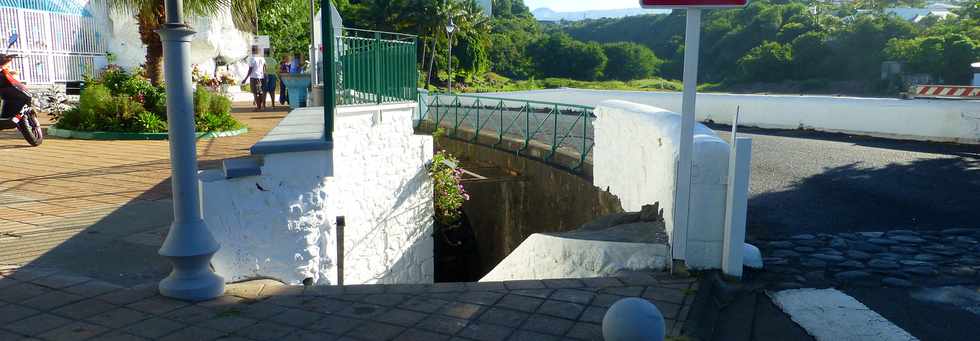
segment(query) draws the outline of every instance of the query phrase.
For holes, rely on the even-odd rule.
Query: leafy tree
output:
[[[537,73],[544,77],[560,77],[581,80],[594,80],[601,77],[608,61],[600,44],[594,42],[586,43],[575,40],[563,33],[556,33],[547,36],[531,44],[528,49],[533,59]]]
[[[791,48],[793,52],[793,66],[795,79],[821,78],[826,76],[824,69],[826,67],[825,58],[827,51],[827,43],[826,45],[827,34],[819,31],[813,31],[802,34],[791,41]]]
[[[611,43],[603,45],[603,50],[608,60],[607,65],[604,71],[604,76],[608,79],[612,79],[626,81],[631,80],[648,78],[658,73],[660,66],[663,62],[648,48],[640,44],[628,42],[621,42],[619,43]]]
[[[309,31],[310,27],[309,8],[310,2],[306,0],[258,0],[258,34],[270,36],[270,44],[274,52],[281,54],[303,52],[307,51],[311,37]]]
[[[157,85],[162,83],[162,76],[163,49],[161,39],[157,32],[165,22],[165,5],[164,0],[108,0],[108,4],[111,9],[118,12],[134,15],[138,23],[138,30],[141,41],[146,47],[146,54],[145,69],[148,77],[152,84]],[[230,8],[234,25],[242,31],[255,32],[255,0],[183,0],[184,13],[188,15],[205,16],[215,15],[224,8]]]
[[[942,36],[929,36],[910,39],[894,39],[889,42],[885,52],[889,56],[904,63],[908,71],[926,73],[946,84],[968,84],[972,76],[970,64],[980,59],[980,43],[962,34],[954,33],[949,33]]]
[[[751,80],[766,81],[770,82],[783,80],[792,62],[792,51],[790,47],[778,43],[778,42],[767,41],[762,44],[752,49],[737,62],[737,66],[740,78],[747,80]]]

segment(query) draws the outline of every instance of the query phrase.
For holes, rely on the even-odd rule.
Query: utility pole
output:
[[[224,279],[210,270],[210,260],[220,247],[203,220],[197,174],[196,141],[193,102],[193,85],[190,72],[190,45],[194,32],[183,22],[182,0],[165,0],[166,22],[159,32],[163,45],[165,67],[164,74],[167,87],[167,108],[172,181],[174,219],[166,239],[158,252],[174,265],[171,274],[160,282],[158,287],[161,295],[186,301],[200,301],[212,299],[224,294]]]

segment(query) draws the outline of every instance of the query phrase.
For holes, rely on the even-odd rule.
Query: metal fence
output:
[[[461,138],[460,130],[469,130],[473,132],[470,142],[481,142],[480,134],[488,134],[496,135],[496,141],[488,143],[493,147],[506,148],[505,140],[515,140],[521,143],[512,151],[525,154],[532,143],[544,144],[550,150],[548,154],[541,157],[544,161],[553,163],[555,156],[560,152],[577,155],[577,164],[569,166],[572,170],[580,170],[582,166],[590,157],[594,144],[593,126],[594,108],[586,106],[548,102],[510,99],[473,95],[436,93],[430,94],[422,93],[419,97],[420,108],[417,126],[426,121],[446,130],[447,137]]]
[[[344,28],[340,37],[335,37],[336,41],[338,68],[333,80],[336,85],[337,105],[375,104],[417,100],[417,84],[418,74],[416,62],[416,36],[404,34]]]
[[[21,38],[9,51],[24,57],[13,61],[11,67],[20,73],[20,79],[26,83],[34,83],[47,84],[59,82],[82,80],[85,74],[95,72],[98,66],[106,62],[107,45],[97,24],[96,16],[104,17],[107,12],[104,0],[59,0],[55,1],[25,0],[0,0],[0,41],[5,41],[7,37],[16,32]]]

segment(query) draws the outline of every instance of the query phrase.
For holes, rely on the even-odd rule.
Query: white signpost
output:
[[[686,260],[687,234],[689,229],[690,213],[691,175],[693,147],[693,135],[695,120],[696,92],[699,55],[701,16],[702,9],[709,8],[743,7],[747,0],[639,0],[642,8],[657,8],[686,9],[686,22],[683,77],[682,121],[680,140],[674,213],[674,227],[670,242],[673,260]]]

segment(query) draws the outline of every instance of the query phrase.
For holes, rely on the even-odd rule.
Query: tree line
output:
[[[887,13],[884,8],[923,5],[921,0],[859,1],[841,5],[812,0],[757,0],[743,8],[709,10],[703,13],[700,80],[726,87],[736,87],[742,84],[793,82],[816,88],[846,83],[866,92],[895,92],[901,85],[902,79],[881,80],[882,61],[902,62],[905,73],[926,74],[936,82],[951,84],[967,84],[971,76],[969,64],[980,60],[980,0],[963,1],[953,17],[928,17],[914,23]],[[555,77],[586,81],[601,80],[633,80],[657,77],[680,80],[683,63],[685,11],[622,18],[550,23],[537,22],[522,0],[494,0],[492,16],[487,17],[475,0],[334,0],[347,27],[408,33],[419,35],[419,63],[422,83],[442,85],[452,76],[460,86],[502,76],[519,80]],[[283,8],[304,6],[300,0],[260,1],[259,31],[273,33],[273,44],[295,44],[303,34],[302,10]],[[453,55],[447,59],[449,41],[445,29],[451,16],[458,29],[453,38]],[[453,74],[447,73],[451,62]]]

